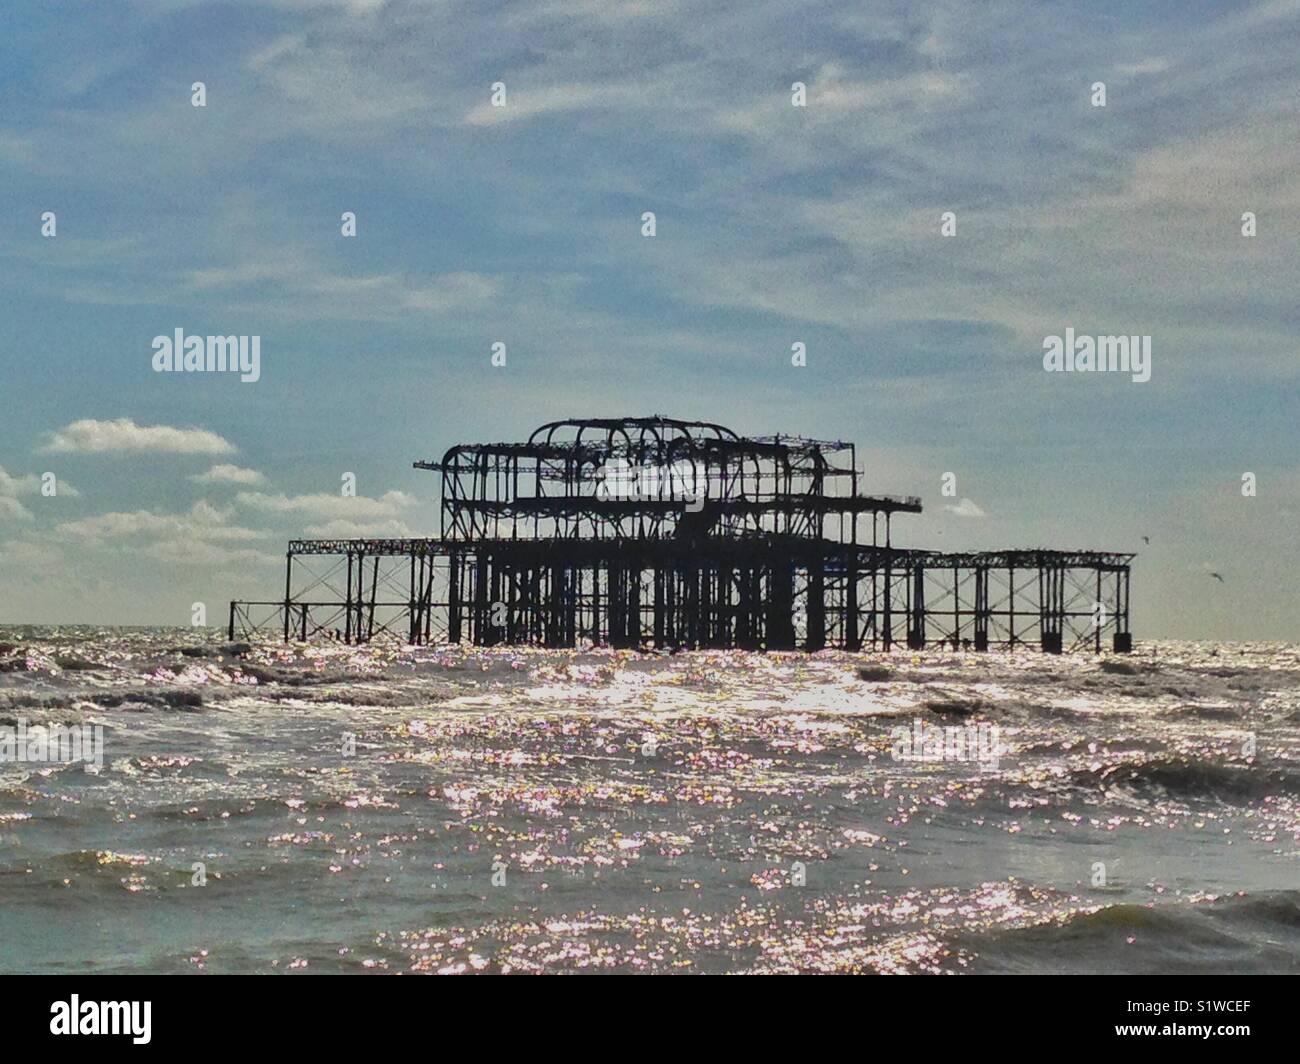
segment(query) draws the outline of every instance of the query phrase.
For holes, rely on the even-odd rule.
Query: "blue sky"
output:
[[[953,549],[1039,545],[1137,550],[1134,631],[1143,636],[1300,639],[1297,550],[1300,204],[1300,3],[767,3],[605,2],[471,3],[379,1],[19,3],[0,10],[0,337],[0,622],[188,623],[195,600],[220,618],[229,597],[272,597],[291,534],[436,533],[436,480],[409,467],[461,440],[517,439],[552,417],[659,414],[715,419],[746,433],[790,432],[858,441],[870,489],[921,494],[928,512],[898,526],[907,545]],[[260,334],[262,380],[151,371],[152,338],[179,327],[192,334]],[[1043,372],[1043,338],[1064,332],[1152,336],[1152,379]],[[343,473],[356,473],[360,499],[338,497]],[[940,496],[942,473],[956,473],[959,500]],[[356,212],[358,236],[340,235],[342,212]],[[490,365],[492,342],[507,343],[507,366]],[[808,366],[790,366],[793,342],[807,344]],[[657,235],[641,236],[641,212],[656,212]],[[807,107],[790,106],[794,81],[807,84]],[[56,212],[57,237],[40,235],[44,211]],[[940,235],[941,212],[956,213],[956,236]],[[1242,473],[1257,475],[1257,497],[1241,497]],[[57,497],[39,493],[42,473],[58,476]],[[505,82],[507,106],[490,106],[492,83]],[[206,84],[207,107],[191,106],[193,82]],[[1241,235],[1244,211],[1257,214],[1257,236]],[[1106,83],[1106,107],[1089,102],[1096,81]]]

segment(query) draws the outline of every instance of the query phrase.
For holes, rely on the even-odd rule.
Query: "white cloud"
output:
[[[547,19],[582,20],[601,23],[619,23],[654,16],[662,19],[675,13],[680,6],[677,0],[622,0],[612,3],[607,0],[542,0],[512,13],[512,19],[525,23]]]
[[[412,311],[440,314],[485,308],[502,293],[498,278],[469,271],[456,271],[425,276],[409,276],[400,272],[372,274],[342,274],[315,260],[312,251],[300,248],[291,255],[274,254],[261,259],[189,271],[174,298],[182,299],[221,293],[229,306],[242,308],[267,307],[281,311],[291,305],[294,316],[315,319],[330,317],[377,321],[406,320]],[[232,292],[240,292],[238,302],[230,302]]]
[[[327,523],[306,527],[302,534],[307,537],[332,539],[353,538],[403,538],[415,535],[404,522],[395,519],[379,522],[366,523],[340,519],[336,519]]]
[[[0,520],[32,520],[34,516],[16,499],[8,496],[0,495]]]
[[[490,100],[471,109],[464,117],[465,124],[472,126],[488,126],[520,121],[541,115],[582,109],[598,103],[612,103],[626,95],[625,90],[604,86],[574,84],[553,86],[534,90],[512,89],[508,86],[505,106],[493,106]]]
[[[286,34],[275,39],[269,44],[250,55],[247,60],[247,65],[250,70],[260,70],[299,49],[304,44],[304,37],[300,35]]]
[[[267,513],[300,515],[348,521],[364,521],[397,517],[398,513],[416,502],[414,498],[399,491],[390,491],[377,499],[360,496],[355,497],[321,493],[292,496],[242,492],[236,496],[236,502],[247,508]]]
[[[223,542],[241,542],[263,538],[267,533],[229,524],[232,510],[220,510],[201,500],[187,514],[162,514],[146,510],[130,512],[112,512],[75,521],[64,522],[56,526],[56,533],[86,541],[109,542],[138,537],[162,540],[169,539],[184,542],[216,541]]]
[[[207,430],[192,428],[186,429],[167,426],[138,426],[128,417],[109,421],[86,419],[78,420],[51,434],[51,439],[39,449],[46,453],[113,453],[200,454],[220,455],[233,453],[237,448],[220,436]]]
[[[0,561],[13,568],[20,568],[24,574],[30,576],[47,577],[67,568],[61,551],[46,540],[9,540],[0,544]]]
[[[867,112],[886,109],[892,112],[922,111],[934,107],[949,108],[966,101],[968,96],[965,77],[925,69],[899,76],[862,81],[847,79],[839,64],[829,63],[823,66],[807,86],[807,107],[801,110],[792,109],[788,92],[772,93],[746,107],[720,111],[712,121],[719,129],[764,141],[800,139],[797,131],[801,126],[820,127],[836,133],[843,132],[846,123]]]
[[[204,473],[191,476],[189,479],[197,483],[206,484],[229,484],[247,486],[259,486],[268,482],[266,476],[258,471],[229,464],[219,464],[213,466]]]
[[[158,541],[147,548],[146,553],[160,561],[186,564],[219,565],[235,563],[277,564],[283,561],[282,557],[275,556],[250,548],[230,548],[207,542],[183,539]]]
[[[500,294],[500,284],[496,279],[469,272],[457,272],[443,275],[426,284],[408,285],[400,292],[401,304],[403,308],[439,313],[482,306]]]
[[[1162,73],[1170,68],[1171,63],[1168,59],[1160,57],[1151,57],[1135,63],[1117,65],[1116,70],[1122,75],[1131,77],[1141,75]]]
[[[986,512],[968,498],[962,498],[955,504],[944,505],[944,510],[962,518],[982,518],[987,516]]]

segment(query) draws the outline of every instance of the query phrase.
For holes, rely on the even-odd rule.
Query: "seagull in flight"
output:
[[[1217,572],[1211,571],[1208,575],[1213,578],[1217,579],[1219,582],[1224,583],[1225,581],[1223,576]]]
[[[1150,540],[1149,536],[1144,535],[1142,538],[1143,542],[1148,545],[1150,544]]]

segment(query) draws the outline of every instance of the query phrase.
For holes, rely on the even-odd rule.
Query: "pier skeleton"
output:
[[[784,436],[742,437],[717,424],[655,418],[562,420],[538,428],[526,442],[456,445],[438,461],[415,462],[415,467],[441,474],[441,535],[436,538],[294,540],[288,545],[283,599],[230,603],[229,638],[274,632],[287,641],[332,638],[355,644],[383,637],[414,643],[462,642],[570,647],[586,641],[620,647],[804,649],[972,648],[1032,645],[1048,652],[1130,650],[1129,599],[1132,553],[1038,549],[953,553],[900,548],[893,544],[893,517],[922,512],[920,498],[864,494],[854,444]]]

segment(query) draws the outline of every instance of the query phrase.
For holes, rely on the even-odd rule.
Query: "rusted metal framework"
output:
[[[654,418],[559,421],[541,427],[525,442],[454,446],[439,460],[414,465],[441,474],[441,535],[437,538],[291,541],[283,600],[231,603],[229,635],[274,631],[287,641],[330,637],[354,644],[385,636],[413,643],[581,645],[779,649],[1036,646],[1050,652],[1132,648],[1129,621],[1130,554],[1080,551],[1024,550],[951,554],[894,547],[893,515],[922,512],[919,498],[865,494],[853,444],[784,436],[742,437],[718,424]]]

